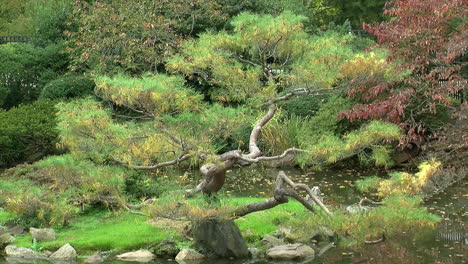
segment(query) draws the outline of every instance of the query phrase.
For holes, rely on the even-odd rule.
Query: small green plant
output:
[[[40,246],[36,239],[33,239],[31,247],[30,247],[33,251],[38,252],[42,251],[43,249],[44,248]]]
[[[41,99],[48,99],[53,100],[68,99],[78,97],[82,97],[92,95],[95,86],[94,81],[85,76],[80,75],[76,74],[69,74],[61,77],[50,82],[43,88],[39,97]]]

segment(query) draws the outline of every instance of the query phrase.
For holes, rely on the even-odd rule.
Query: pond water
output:
[[[382,243],[367,246],[359,251],[353,251],[335,247],[327,251],[324,255],[309,262],[314,264],[329,263],[343,264],[348,263],[370,263],[374,264],[401,263],[442,263],[447,264],[454,263],[468,263],[468,213],[466,209],[468,202],[467,188],[468,184],[468,179],[464,179],[442,193],[436,195],[425,201],[426,207],[433,213],[439,215],[443,219],[436,230],[430,233],[402,234],[398,237],[389,239]],[[368,172],[358,172],[350,170],[317,172],[304,172],[297,170],[285,170],[286,174],[296,182],[303,182],[310,186],[319,186],[325,201],[333,201],[338,204],[349,205],[357,202],[364,196],[354,188],[354,181],[376,173]],[[225,191],[226,195],[237,195],[257,197],[271,197],[274,181],[278,170],[265,170],[261,173],[256,168],[244,168],[228,173]],[[226,260],[211,260],[201,262],[208,264],[249,264],[272,263],[265,260],[232,261]],[[178,262],[163,260],[157,260],[149,264],[174,264]],[[6,261],[0,258],[0,264],[10,264],[19,262]],[[131,262],[108,261],[104,263],[121,264]],[[198,175],[192,175],[194,179],[192,184],[200,179]],[[49,262],[37,261],[32,263],[41,264]]]

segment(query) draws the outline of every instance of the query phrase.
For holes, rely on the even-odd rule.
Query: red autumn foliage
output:
[[[365,30],[377,37],[377,47],[386,49],[390,51],[390,60],[400,62],[402,70],[411,70],[412,74],[400,82],[390,82],[372,77],[352,81],[347,94],[361,102],[351,110],[342,112],[342,115],[350,120],[363,119],[382,119],[401,124],[410,134],[424,131],[423,126],[417,117],[424,113],[434,113],[439,105],[452,103],[449,98],[464,88],[468,84],[461,74],[463,67],[467,67],[465,55],[468,43],[468,26],[466,20],[468,12],[468,0],[392,0],[386,3],[384,14],[390,17],[389,21],[378,24],[363,26]]]

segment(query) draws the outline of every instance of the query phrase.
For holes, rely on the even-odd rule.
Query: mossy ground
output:
[[[146,223],[149,218],[130,214],[127,212],[93,211],[74,220],[68,227],[57,229],[57,239],[54,241],[33,243],[30,233],[18,236],[14,245],[24,247],[45,250],[54,250],[69,242],[80,254],[86,254],[98,251],[114,250],[116,252],[144,248],[152,244],[159,242],[168,237],[172,237],[182,246],[187,246],[187,242],[175,230],[164,227],[159,228]],[[257,245],[263,236],[274,231],[282,224],[286,224],[295,215],[309,213],[299,203],[292,201],[269,210],[254,213],[236,220],[236,222],[242,232],[244,237],[249,244]],[[263,200],[262,198],[230,198],[229,202],[232,206],[236,206]],[[0,223],[3,223],[13,216],[0,210]]]

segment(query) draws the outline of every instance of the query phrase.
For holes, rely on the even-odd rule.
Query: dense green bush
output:
[[[25,161],[33,161],[56,151],[55,144],[57,139],[56,122],[55,118],[56,110],[54,106],[54,102],[46,100],[41,100],[28,105],[22,105],[14,107],[9,110],[0,110],[0,167],[6,166]]]
[[[49,99],[53,100],[58,99],[64,99],[92,95],[95,85],[94,81],[82,75],[73,74],[69,74],[61,77],[50,82],[43,88],[39,97],[41,99]]]
[[[45,84],[61,75],[67,70],[68,60],[67,55],[63,53],[63,44],[57,44],[49,45],[43,48],[34,46],[30,44],[11,43],[9,44],[0,45],[0,100],[4,104],[0,104],[0,108],[8,109],[23,103],[30,103],[36,100]]]
[[[127,173],[126,169],[108,166],[98,166],[88,161],[78,161],[68,154],[61,156],[52,156],[31,165],[22,165],[6,170],[0,177],[0,197],[6,197],[6,199],[0,199],[0,206],[16,216],[24,225],[31,226],[65,225],[69,220],[85,210],[98,206],[103,206],[111,208],[119,207],[126,201],[123,195],[124,185],[124,178]]]

